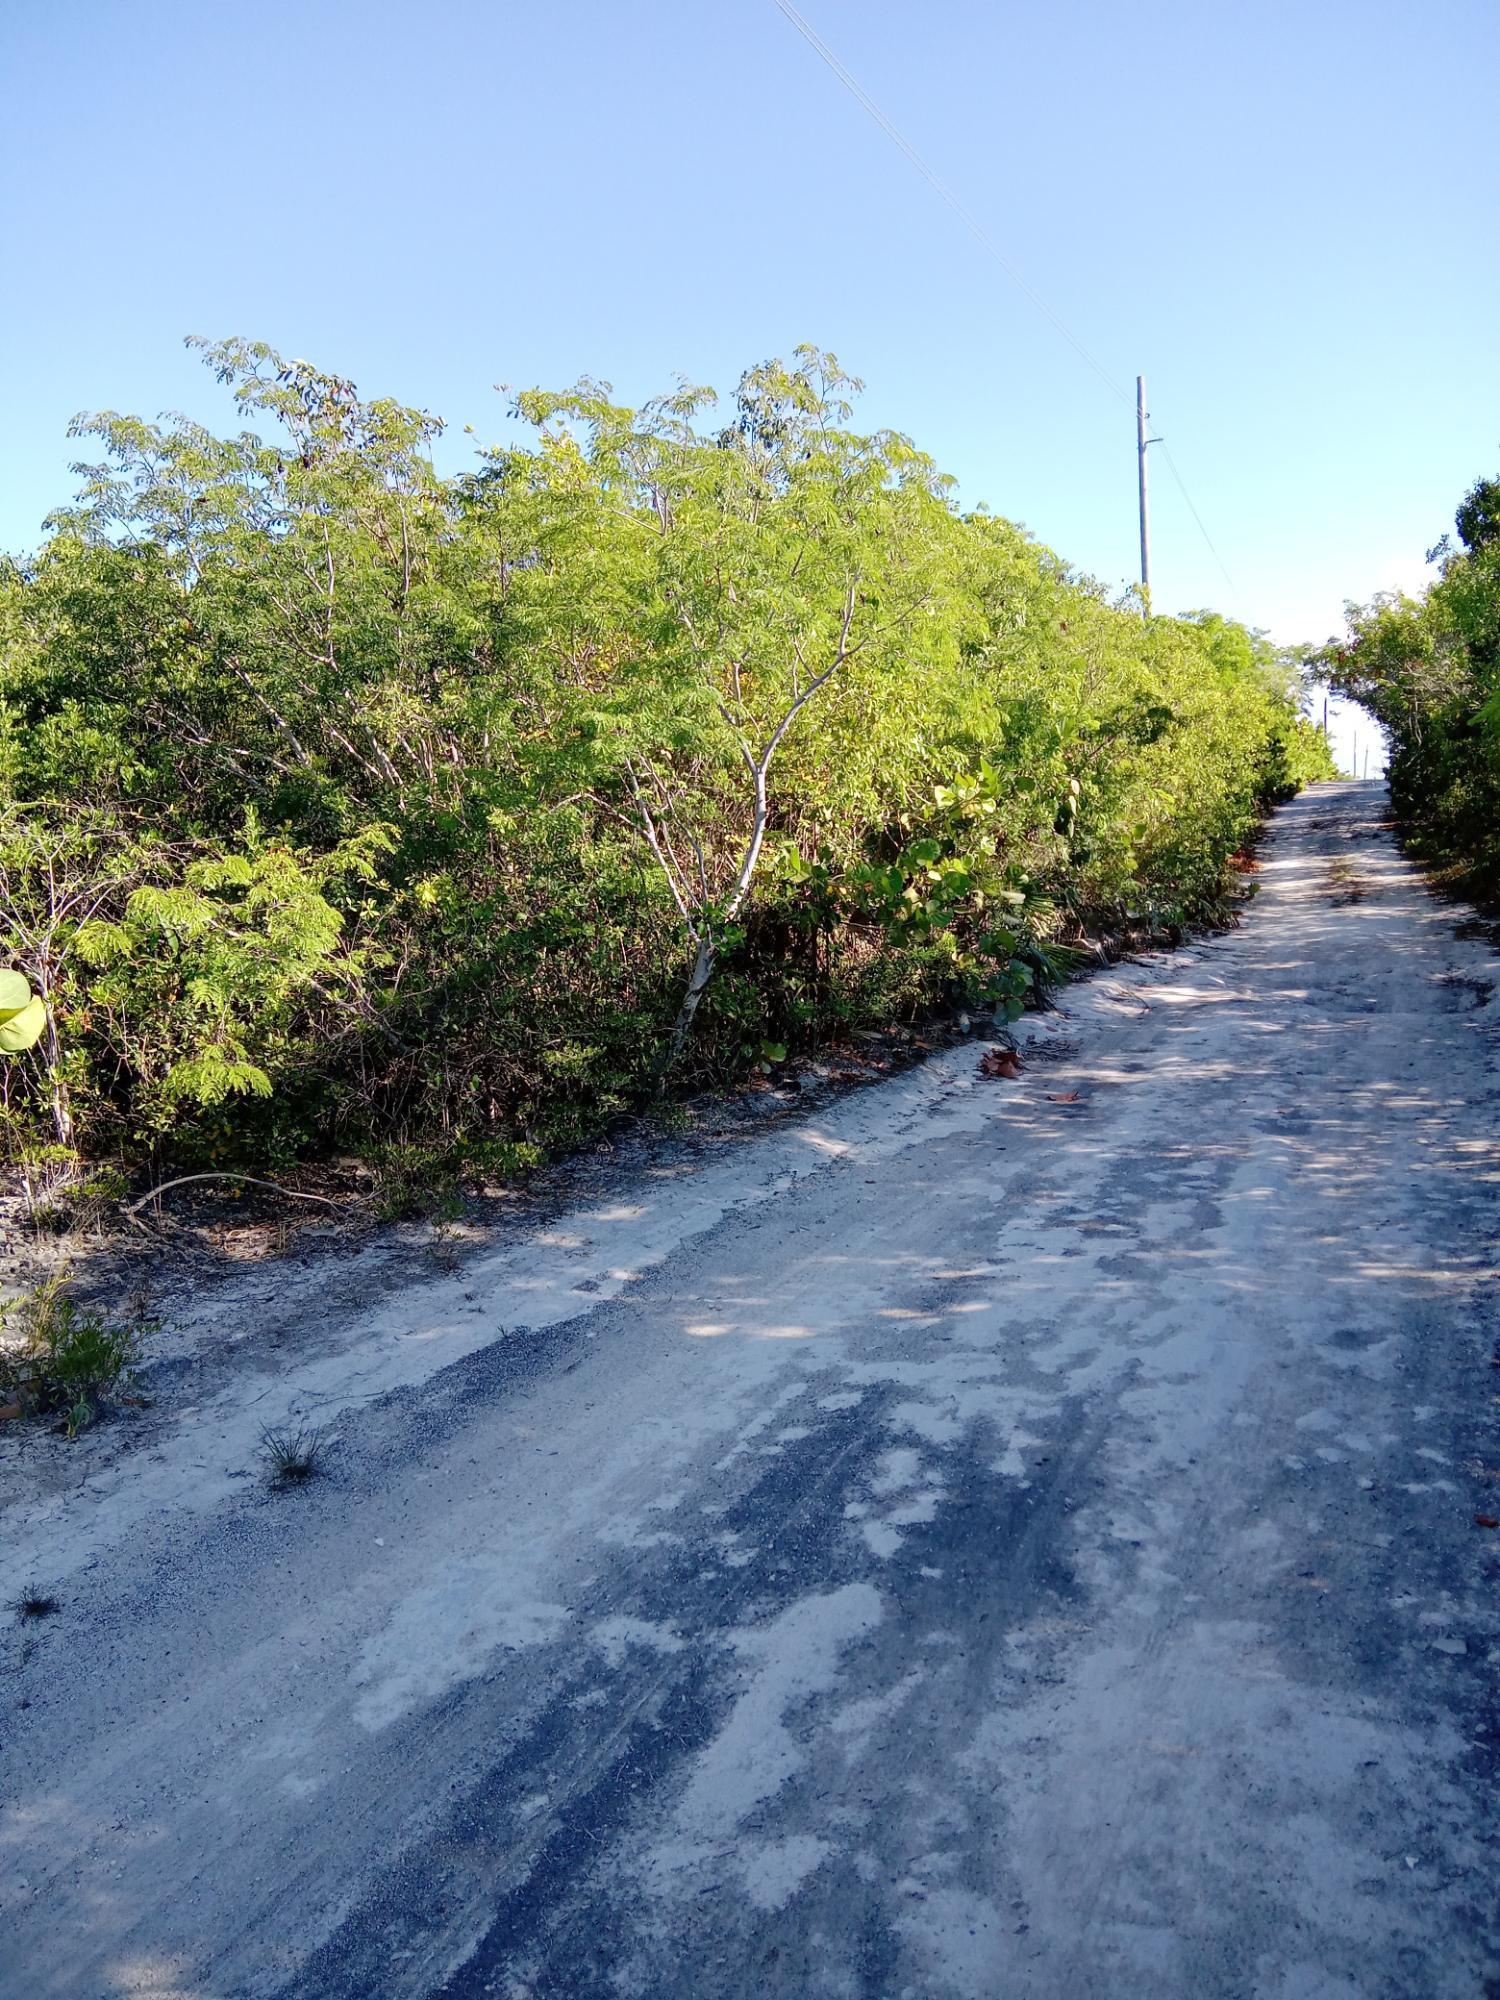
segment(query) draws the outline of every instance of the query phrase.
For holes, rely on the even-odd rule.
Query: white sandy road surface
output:
[[[712,1157],[682,1157],[442,1275],[394,1284],[379,1261],[250,1274],[216,1290],[162,1352],[151,1421],[45,1451],[5,1440],[0,1599],[34,1586],[60,1598],[55,1618],[7,1625],[0,1732],[0,1995],[5,2000],[418,2000],[418,1996],[906,1996],[906,2000],[1482,1999],[1500,1992],[1493,1716],[1499,1535],[1474,1521],[1500,1509],[1493,1345],[1500,1176],[1500,965],[1394,854],[1377,785],[1318,786],[1279,815],[1247,923],[1220,941],[1096,978],[1028,1032],[1036,1050],[1021,1083],[983,1083],[970,1048]],[[287,1415],[332,1425],[327,1477],[280,1495],[258,1477],[257,1432]]]

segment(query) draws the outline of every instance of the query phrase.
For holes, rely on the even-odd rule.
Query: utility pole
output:
[[[1141,582],[1146,616],[1150,610],[1150,559],[1147,451],[1148,443],[1144,377],[1138,374],[1136,403],[1137,425]]]

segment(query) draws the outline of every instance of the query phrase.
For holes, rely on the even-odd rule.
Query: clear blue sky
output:
[[[985,501],[1113,585],[1136,566],[1134,419],[1008,281],[767,0],[551,0],[549,5],[272,0],[248,11],[173,0],[9,0],[0,24],[9,291],[0,338],[5,457],[0,546],[33,547],[42,515],[71,491],[66,421],[84,406],[228,418],[222,393],[180,343],[184,333],[246,333],[441,413],[455,429],[448,463],[503,424],[495,383],[562,385],[587,370],[636,400],[683,374],[728,390],[744,365],[813,339],[868,380],[864,417],[906,430],[958,478],[964,502]],[[1500,13],[1491,0],[1379,0],[998,4],[991,0],[804,0],[803,13],[1041,294],[1122,384],[1146,372],[1153,411],[1234,582],[1226,583],[1165,470],[1154,473],[1155,579],[1161,609],[1214,605],[1289,640],[1327,636],[1346,597],[1422,581],[1422,557],[1477,474],[1500,471],[1500,260],[1495,256]]]

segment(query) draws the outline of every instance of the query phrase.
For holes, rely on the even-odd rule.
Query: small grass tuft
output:
[[[277,1429],[266,1427],[261,1430],[261,1444],[266,1457],[272,1486],[281,1487],[304,1484],[321,1474],[325,1434],[320,1428],[308,1427]]]
[[[17,1615],[23,1622],[41,1619],[52,1615],[60,1610],[60,1602],[55,1596],[28,1589],[17,1602]]]

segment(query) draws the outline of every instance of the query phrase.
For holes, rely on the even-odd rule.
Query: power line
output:
[[[1061,335],[1110,390],[1129,405],[1132,399],[1126,389],[1114,378],[1010,262],[976,218],[936,174],[789,0],[775,0],[775,5],[878,126],[964,224],[1010,280]]]
[[[1018,271],[967,207],[950,190],[789,0],[775,0],[775,5],[863,109],[960,220],[1009,279],[1058,332],[1105,385],[1128,406],[1133,402],[1129,394]],[[1174,480],[1204,540],[1230,589],[1237,589],[1182,479],[1164,439],[1157,438]]]
[[[1169,469],[1188,508],[1229,587],[1234,591],[1238,588],[1211,538],[1176,466],[1165,439],[1157,439]]]

